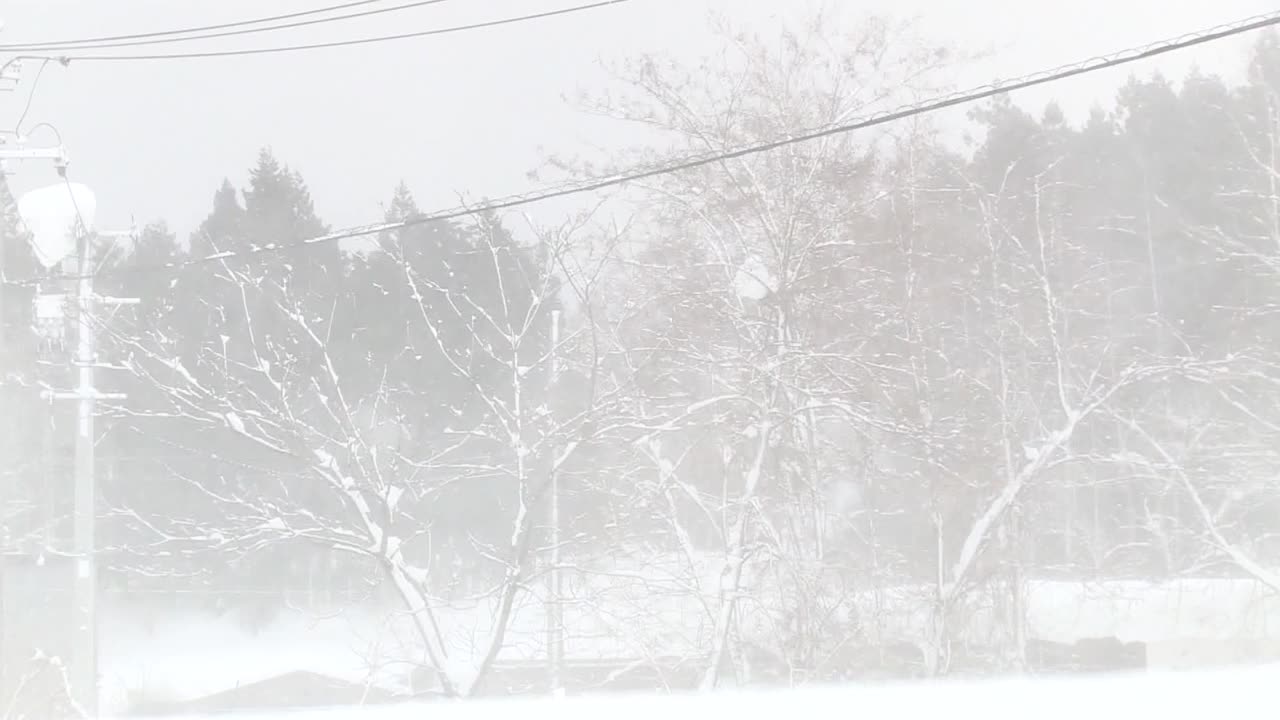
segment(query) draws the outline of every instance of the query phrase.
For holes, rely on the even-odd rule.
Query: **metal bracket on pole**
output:
[[[53,400],[71,401],[90,400],[124,400],[128,398],[127,394],[119,393],[105,393],[94,391],[87,392],[75,391],[50,391],[46,390],[41,393],[42,399]]]
[[[8,148],[3,146],[7,143],[0,142],[0,159],[13,160],[52,160],[56,164],[64,167],[69,164],[69,159],[63,146],[28,148]]]
[[[129,367],[122,365],[103,362],[97,362],[85,363],[78,360],[71,363],[71,366],[76,368],[87,367],[103,370],[128,371]]]
[[[7,162],[14,160],[20,161],[33,160],[49,160],[53,162],[59,175],[64,175],[69,163],[69,158],[63,146],[25,148],[26,139],[21,137],[11,142],[7,142],[4,138],[0,136],[0,171],[8,175]]]
[[[110,306],[135,306],[141,303],[140,298],[119,298],[108,296],[95,295],[96,302]]]

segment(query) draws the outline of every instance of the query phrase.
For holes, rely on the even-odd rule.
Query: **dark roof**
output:
[[[352,706],[398,702],[409,698],[377,687],[370,687],[314,673],[300,671],[266,679],[189,701],[170,703],[157,703],[129,709],[132,715],[172,715],[226,712],[248,710],[275,710],[309,708],[327,706]]]

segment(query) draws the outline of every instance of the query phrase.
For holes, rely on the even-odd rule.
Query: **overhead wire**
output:
[[[65,62],[153,61],[261,55],[355,46],[409,39],[421,38],[502,26],[584,12],[627,3],[633,0],[600,0],[591,3],[528,14],[441,28],[351,39],[305,44],[213,51],[154,54],[114,55],[93,55],[71,54],[60,56]]]
[[[100,49],[120,48],[195,41],[276,31],[344,21],[440,4],[451,0],[416,0],[416,1],[340,15],[329,16],[260,27],[245,27],[201,34],[110,42],[87,43],[62,45],[55,48],[58,52]],[[0,47],[0,51],[30,51],[51,49],[37,45],[10,45]]]
[[[0,67],[0,74],[2,74],[12,66],[16,65],[25,60],[36,60],[46,62],[59,62],[65,65],[68,61],[64,58],[47,55],[37,55],[23,54],[8,58]]]
[[[0,51],[11,51],[18,48],[56,49],[61,46],[114,41],[143,39],[171,35],[218,30],[270,22],[277,22],[307,16],[332,12],[383,2],[385,0],[359,0],[329,6],[283,14],[203,26],[140,33],[84,38],[69,40],[41,41],[17,44],[0,44]]]
[[[22,135],[21,130],[22,126],[29,114],[42,76],[51,59],[43,59],[37,71],[30,88],[22,111],[14,126],[13,134],[21,138]]]
[[[56,62],[66,66],[65,59],[48,56],[28,55],[20,55],[9,59],[0,66],[0,74],[4,73],[9,68],[20,63],[24,60],[39,60],[40,65],[28,94],[22,111],[10,134],[20,138],[22,124],[26,119],[32,106],[41,78],[49,63]],[[39,123],[36,127],[48,125],[47,123]],[[54,128],[55,134],[61,134]]]
[[[689,155],[676,160],[640,167],[610,176],[589,178],[469,206],[462,206],[418,215],[399,221],[356,226],[293,242],[257,245],[243,250],[222,252],[185,260],[113,269],[96,273],[94,277],[111,277],[155,273],[171,273],[192,267],[247,259],[260,255],[290,253],[323,244],[401,230],[418,225],[475,216],[567,196],[587,193],[761,153],[787,146],[865,129],[1026,89],[1125,65],[1250,32],[1280,25],[1279,11],[1148,44],[1004,81],[1000,81],[846,122],[793,133],[777,139],[726,150]],[[30,284],[37,281],[9,281],[12,286]],[[78,279],[73,274],[62,279]]]
[[[60,130],[56,126],[46,120],[32,125],[26,137],[40,129],[47,129],[55,136],[56,144],[60,146],[64,144]]]

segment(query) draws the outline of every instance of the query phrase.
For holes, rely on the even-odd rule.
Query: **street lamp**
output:
[[[19,215],[28,232],[35,257],[47,270],[64,263],[75,267],[73,254],[80,243],[85,241],[96,210],[96,198],[89,188],[81,184],[64,182],[37,189],[24,194],[18,201]],[[61,287],[49,293],[43,283],[34,300],[35,330],[40,341],[41,353],[45,357],[65,350],[67,296]]]
[[[32,247],[38,260],[47,270],[69,258],[78,248],[78,243],[84,240],[92,228],[97,206],[96,196],[91,189],[81,183],[63,182],[30,191],[18,200],[18,212],[30,235]]]

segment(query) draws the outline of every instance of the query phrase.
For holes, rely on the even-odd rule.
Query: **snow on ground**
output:
[[[261,629],[249,629],[233,614],[217,617],[196,613],[138,613],[109,605],[104,611],[100,643],[105,707],[122,708],[131,694],[155,701],[189,700],[291,672],[306,671],[392,689],[405,687],[410,663],[423,655],[405,615],[392,609],[361,608],[318,618],[297,610],[285,611]],[[1029,637],[1067,643],[1084,638],[1116,637],[1123,641],[1280,639],[1280,598],[1257,583],[1245,580],[1188,580],[1168,583],[1031,581],[1024,587]],[[712,625],[704,600],[714,603],[716,586],[709,571],[692,583],[651,569],[642,573],[613,573],[570,584],[577,599],[566,604],[567,654],[577,660],[640,660],[661,656],[694,656],[708,647]],[[858,618],[875,642],[912,642],[927,636],[932,590],[926,586],[853,591],[845,600],[844,616]],[[465,664],[482,655],[490,628],[491,608],[481,604],[440,612],[453,657]],[[544,657],[545,621],[538,598],[523,597],[513,617],[501,661],[535,660]],[[743,622],[751,632],[769,634],[768,596],[784,594],[785,589],[763,587],[762,595],[743,604]],[[980,597],[968,611],[973,635],[983,632],[989,615]]]
[[[1249,720],[1275,717],[1274,688],[1280,677],[1280,666],[1264,666],[1217,671],[1132,675],[1066,679],[1016,679],[970,682],[834,687],[687,695],[649,695],[495,700],[282,712],[218,715],[219,720],[408,720],[429,717],[435,720],[498,720],[506,718],[570,720],[636,720],[726,717],[743,720],[801,717],[939,718],[944,717],[981,717],[985,720],[1017,719],[1056,720],[1156,718],[1163,720],[1222,718]],[[180,720],[213,720],[213,716],[188,716]]]
[[[1029,632],[1039,639],[1061,642],[1073,642],[1079,638],[1115,637],[1124,642],[1151,642],[1173,639],[1226,640],[1280,640],[1280,596],[1259,582],[1245,579],[1188,579],[1175,582],[1160,583],[1133,581],[1087,583],[1052,581],[1036,581],[1028,584],[1027,597]]]
[[[285,611],[263,628],[250,629],[234,613],[218,617],[195,612],[153,613],[146,619],[109,606],[101,624],[99,641],[103,707],[118,711],[136,700],[167,702],[190,700],[292,672],[305,671],[352,682],[395,688],[404,687],[408,668],[383,662],[389,657],[412,658],[411,649],[398,644],[400,635],[377,622],[351,614],[315,618],[298,611]]]
[[[1243,579],[1189,579],[1165,582],[1123,581],[1083,582],[1032,579],[1022,586],[1027,635],[1036,639],[1070,644],[1082,639],[1114,637],[1123,642],[1154,642],[1178,639],[1229,641],[1245,639],[1280,641],[1280,596],[1258,581]],[[902,641],[927,636],[934,591],[932,586],[900,587],[854,593],[850,600],[852,610],[871,623],[881,641]],[[964,599],[964,616],[970,620],[967,633],[979,640],[992,624],[991,599],[976,591]]]
[[[1030,637],[1069,644],[1085,638],[1115,637],[1124,642],[1152,642],[1171,639],[1234,640],[1243,638],[1280,641],[1280,594],[1252,579],[1187,579],[1159,582],[1133,580],[1088,582],[1032,579],[1021,584],[1022,604]],[[639,657],[636,650],[643,647],[660,654],[682,654],[704,646],[711,618],[707,610],[718,603],[720,558],[708,555],[694,561],[634,564],[627,560],[598,570],[603,574],[571,583],[579,602],[570,604],[568,612],[577,615],[579,627],[618,631],[611,650]],[[910,642],[929,635],[937,587],[929,585],[850,585],[847,580],[834,576],[821,580],[832,615],[877,642]],[[741,621],[748,633],[761,640],[777,635],[777,609],[794,604],[797,588],[769,573],[749,574],[742,585],[751,591],[744,594]],[[989,593],[1008,593],[1002,588],[972,591],[963,598],[966,633],[978,640],[992,631],[994,601]],[[598,643],[581,651],[601,649]]]

